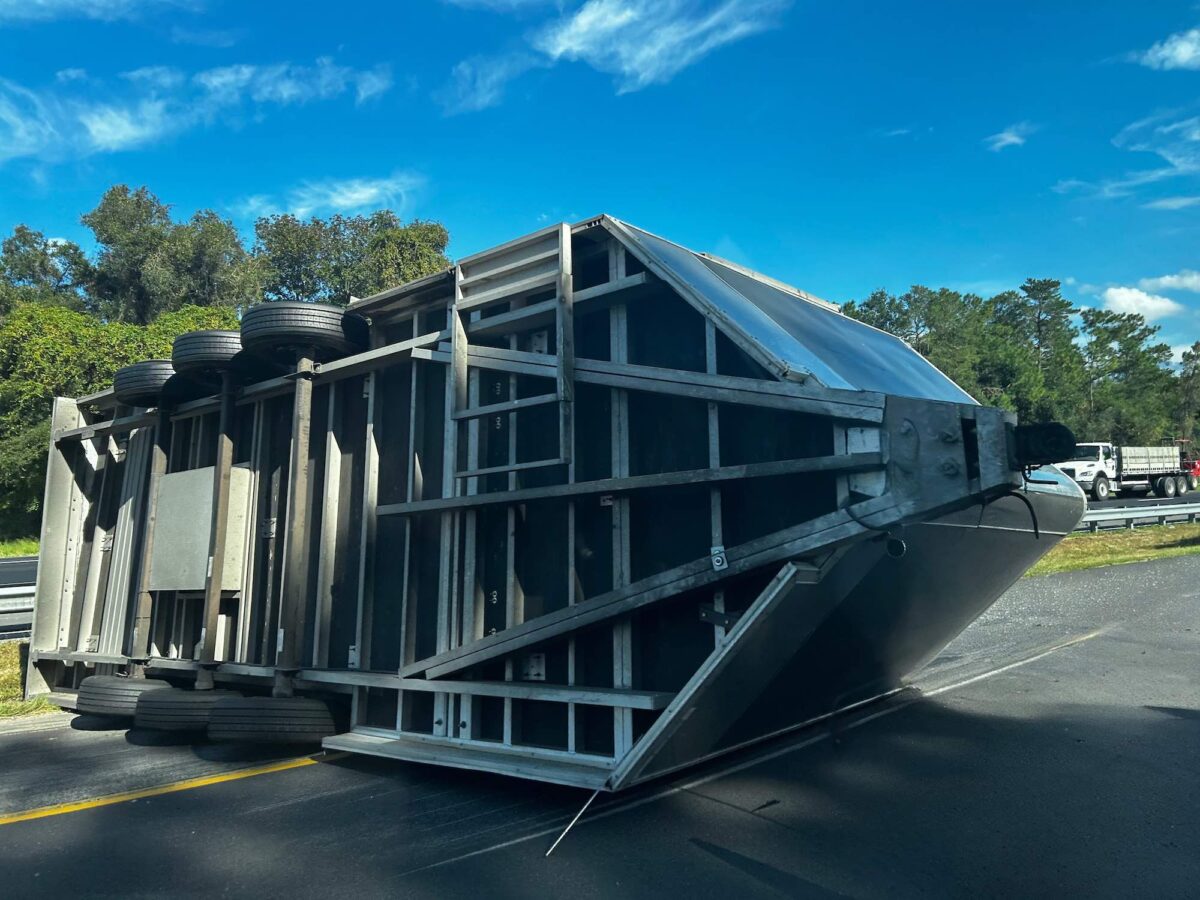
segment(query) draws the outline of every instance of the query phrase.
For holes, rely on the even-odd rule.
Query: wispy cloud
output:
[[[34,90],[0,78],[0,161],[31,156],[47,162],[139,147],[218,120],[246,108],[294,105],[333,98],[352,91],[360,104],[382,93],[392,85],[388,66],[356,71],[324,57],[311,66],[290,64],[223,66],[190,74],[169,66],[145,67],[124,72],[113,82],[67,80],[55,89]]]
[[[534,39],[534,46],[552,60],[582,61],[596,69],[616,75],[618,94],[636,91],[657,83],[664,83],[717,48],[775,27],[786,4],[780,0],[725,0],[716,4],[679,0],[589,0],[581,8],[544,28]]]
[[[143,12],[164,8],[197,7],[197,3],[186,0],[0,0],[0,21],[48,21],[60,19],[82,18],[106,21],[132,18]]]
[[[1188,269],[1184,269],[1177,273],[1151,278],[1146,278],[1139,281],[1139,287],[1147,291],[1162,291],[1181,290],[1200,293],[1200,272]]]
[[[449,82],[434,94],[449,114],[483,109],[498,104],[509,81],[534,67],[576,60],[615,77],[617,93],[627,93],[665,82],[720,47],[775,27],[792,0],[588,0],[534,29],[529,38],[530,52],[471,57],[454,66]],[[512,12],[550,5],[539,0],[446,0],[454,5]]]
[[[998,152],[1010,146],[1021,146],[1025,144],[1029,136],[1034,132],[1035,128],[1031,123],[1022,121],[1009,126],[1003,130],[984,139],[984,143],[991,152]]]
[[[411,210],[414,195],[425,183],[423,177],[415,173],[401,171],[382,178],[333,178],[305,181],[278,196],[258,194],[247,197],[231,206],[234,212],[245,219],[287,212],[303,219],[321,213],[356,213],[388,207],[403,217]]]
[[[1124,286],[1113,286],[1105,289],[1102,296],[1104,308],[1117,313],[1137,313],[1149,321],[1171,316],[1183,312],[1185,308],[1182,304],[1163,296],[1149,293],[1142,289]]]
[[[443,0],[446,4],[471,9],[486,9],[491,11],[508,13],[548,6],[558,2],[558,0]]]
[[[1142,119],[1127,126],[1112,139],[1113,145],[1121,149],[1158,156],[1166,165],[1130,171],[1118,176],[1094,182],[1077,179],[1066,179],[1054,185],[1053,190],[1060,193],[1083,193],[1106,198],[1116,198],[1129,196],[1148,186],[1182,177],[1200,174],[1200,116],[1181,116],[1178,110],[1167,110]],[[1162,198],[1151,208],[1160,209],[1183,208],[1170,205],[1177,202],[1176,198]]]
[[[1179,69],[1200,70],[1200,27],[1171,35],[1163,40],[1156,43],[1147,50],[1131,55],[1132,60],[1150,68],[1162,70]]]
[[[196,29],[173,26],[169,35],[174,43],[221,49],[232,47],[244,36],[244,31],[232,29],[228,30]]]
[[[1143,204],[1143,208],[1147,209],[1172,211],[1184,209],[1200,205],[1200,196],[1174,196],[1157,199]]]
[[[68,83],[74,81],[84,80],[88,77],[86,70],[81,68],[67,68],[55,72],[55,80],[59,83]]]
[[[493,57],[477,56],[459,62],[452,71],[450,81],[434,93],[435,100],[441,104],[445,113],[449,115],[477,111],[496,105],[502,100],[508,82],[532,68],[545,63],[525,52]]]

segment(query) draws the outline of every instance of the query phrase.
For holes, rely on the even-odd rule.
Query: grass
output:
[[[22,675],[20,665],[20,642],[16,641],[0,642],[0,719],[55,711],[56,707],[49,703],[45,697],[39,697],[29,701],[23,701],[21,691]]]
[[[1200,524],[1182,524],[1178,525],[1150,526],[1131,530],[1114,530],[1068,536],[1029,571],[1029,575],[1042,575],[1164,558],[1200,554]]]
[[[33,556],[38,554],[38,541],[35,537],[8,540],[0,541],[0,558],[23,556]]]

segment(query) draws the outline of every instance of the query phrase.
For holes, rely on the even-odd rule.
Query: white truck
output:
[[[1105,500],[1114,492],[1153,492],[1164,499],[1184,494],[1197,487],[1198,463],[1183,460],[1179,446],[1140,447],[1116,445],[1105,442],[1077,443],[1072,459],[1055,464],[1062,472],[1075,481],[1096,500]]]

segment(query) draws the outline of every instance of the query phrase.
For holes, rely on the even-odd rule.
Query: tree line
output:
[[[208,209],[180,222],[151,190],[118,185],[106,191],[96,208],[80,217],[94,239],[92,249],[54,238],[21,223],[0,244],[0,539],[37,533],[49,435],[49,412],[54,395],[80,396],[108,387],[117,368],[148,358],[169,358],[174,337],[194,329],[237,328],[241,311],[263,300],[325,301],[339,304],[447,267],[447,228],[432,220],[403,223],[393,211],[381,210],[368,215],[299,218],[286,214],[263,216],[254,223],[254,239],[248,247],[231,221]]]
[[[1189,442],[1195,439],[1200,408],[1200,340],[1183,352],[1180,366],[1172,365],[1172,348],[1158,338],[1159,330],[1138,314],[1077,307],[1061,295],[1061,282],[1051,279],[1028,279],[1019,288],[985,299],[975,294],[916,286],[900,296],[878,290],[864,300],[844,304],[844,313],[902,338],[982,403],[1014,410],[1024,422],[1061,421],[1073,430],[1079,440],[1153,445],[1178,440]]]

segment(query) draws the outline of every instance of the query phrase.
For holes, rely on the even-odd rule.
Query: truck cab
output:
[[[1118,464],[1116,450],[1113,444],[1104,442],[1088,442],[1077,444],[1071,459],[1058,464],[1058,468],[1070,477],[1097,500],[1107,499],[1111,490],[1111,485],[1118,480]]]

